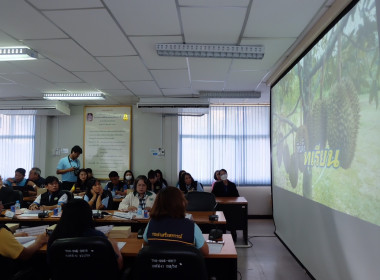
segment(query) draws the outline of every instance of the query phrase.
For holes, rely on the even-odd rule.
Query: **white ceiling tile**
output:
[[[75,74],[89,84],[100,90],[105,89],[125,89],[125,88],[122,83],[121,83],[113,76],[108,72],[104,71],[102,72],[75,72]]]
[[[182,7],[181,10],[184,34],[186,43],[213,44],[236,44],[239,38],[245,16],[246,10],[245,8],[231,8],[227,7],[219,8],[194,8]]]
[[[192,83],[191,84],[193,89],[199,92],[200,91],[219,91],[223,90],[225,85],[224,81],[214,81],[210,82],[204,81],[192,81]]]
[[[267,73],[266,71],[233,71],[235,72],[231,72],[226,82],[226,86],[225,90],[241,91],[250,90],[255,90],[257,85]]]
[[[80,79],[74,76],[74,75],[47,59],[37,59],[39,60],[20,61],[16,61],[11,63],[21,68],[19,69],[24,69],[31,73],[33,73],[53,83],[58,82],[80,82]]]
[[[1,85],[10,84],[14,84],[15,82],[7,78],[0,76],[0,83]]]
[[[33,5],[40,9],[71,9],[88,8],[103,7],[102,3],[98,0],[63,0],[65,1],[59,0],[29,0]]]
[[[325,0],[289,0],[285,1],[271,0],[254,0],[243,36],[246,37],[298,37],[300,34],[309,23],[313,17],[324,4]]]
[[[32,98],[42,99],[42,94],[40,90],[28,87],[28,91],[25,91],[25,86],[20,84],[7,84],[5,85],[1,85],[0,92],[0,99],[4,100],[8,100],[29,99],[34,99]]]
[[[121,81],[147,80],[153,80],[150,74],[138,56],[128,56],[126,57],[99,57],[98,60],[110,71]]]
[[[232,59],[226,59],[204,58],[189,58],[189,63],[191,78],[193,80],[217,81],[224,80],[226,77],[232,61]]]
[[[66,90],[72,92],[91,92],[98,91],[98,89],[97,88],[86,83],[80,82],[82,83],[55,83],[55,85],[63,90]]]
[[[36,39],[59,38],[66,38],[67,36],[46,18],[41,16],[39,12],[35,10],[32,6],[23,1],[6,1],[6,9],[3,7],[0,10],[0,25],[2,30],[7,30],[7,33],[20,40],[23,39]],[[2,7],[4,3],[2,2]]]
[[[183,96],[187,96],[195,94],[191,88],[177,88],[175,89],[162,89],[163,94],[166,96],[172,96],[172,97],[176,96],[180,97]]]
[[[11,63],[13,62],[7,62],[4,61],[0,62],[0,75],[4,73],[15,73],[24,72],[26,71],[20,68],[15,65]]]
[[[190,87],[190,84],[188,72],[186,69],[178,69],[174,70],[151,70],[151,72],[158,84],[160,88],[173,88]]]
[[[93,56],[113,56],[136,55],[136,53],[131,45],[109,14],[105,9],[90,9],[88,10],[76,10],[50,11],[44,12],[47,16],[61,28],[79,44],[89,51]]]
[[[59,39],[55,40],[30,40],[26,43],[43,55],[68,70],[73,71],[99,71],[104,69],[93,57],[86,52],[77,44],[73,41],[69,39]]]
[[[107,90],[103,90],[103,92],[112,96],[134,96],[132,92],[126,89],[114,90],[111,89]]]
[[[172,69],[185,68],[187,67],[186,58],[178,57],[167,57],[159,56],[156,51],[155,46],[156,43],[182,43],[182,36],[149,36],[147,37],[130,37],[131,42],[138,50],[139,54],[147,67],[150,69]]]
[[[111,12],[119,22],[122,27],[128,35],[137,35],[141,36],[148,35],[180,35],[181,33],[175,1],[169,0],[152,1],[150,0],[128,1],[122,0],[105,0],[104,2],[109,8]]]
[[[204,6],[211,7],[228,6],[232,7],[243,6],[248,6],[249,2],[249,0],[179,0],[179,5],[182,6]]]
[[[158,96],[162,96],[162,94],[160,90],[157,86],[155,82],[151,81],[138,81],[134,82],[124,82],[128,89],[132,91],[135,95],[139,97],[142,96],[153,96],[157,97]]]
[[[0,47],[18,46],[22,46],[23,44],[16,40],[12,38],[0,30]]]
[[[2,74],[3,78],[11,80],[15,82],[29,88],[30,87],[34,89],[45,90],[54,89],[54,85],[41,78],[29,73],[15,73],[13,74]]]
[[[258,39],[243,39],[240,45],[263,45],[265,48],[265,52],[263,60],[247,59],[234,59],[232,65],[232,70],[252,70],[269,69],[277,62],[284,52],[288,50],[289,48],[294,42],[296,38],[262,38]]]

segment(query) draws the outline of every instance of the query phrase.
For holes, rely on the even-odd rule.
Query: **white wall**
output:
[[[142,174],[146,175],[150,169],[161,169],[169,185],[173,186],[177,183],[178,169],[178,117],[167,117],[156,114],[143,113],[134,106],[132,109],[132,131],[131,168],[136,176]],[[35,157],[35,165],[43,169],[42,176],[56,175],[56,167],[60,158],[69,154],[54,155],[55,148],[66,148],[70,151],[73,146],[78,145],[83,148],[83,135],[84,127],[83,114],[84,106],[71,106],[71,116],[47,117],[39,117],[41,125],[38,126],[36,132],[37,137],[35,145],[39,147]],[[250,187],[239,188],[240,194],[248,200],[248,215],[272,215],[271,196],[271,187]],[[165,157],[160,158],[152,155],[150,149],[160,147],[165,149]],[[81,155],[80,159],[83,167],[83,159]]]

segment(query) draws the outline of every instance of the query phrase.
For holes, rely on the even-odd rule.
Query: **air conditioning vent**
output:
[[[190,98],[141,98],[137,104],[137,108],[144,112],[151,113],[157,113],[167,115],[195,115],[200,116],[208,113],[210,105],[208,99]]]

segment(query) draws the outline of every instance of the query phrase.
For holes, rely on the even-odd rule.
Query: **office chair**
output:
[[[188,202],[187,209],[185,210],[190,211],[214,211],[216,206],[216,200],[214,194],[207,192],[188,192],[185,196]]]
[[[48,263],[50,266],[52,280],[71,280],[76,279],[80,280],[87,279],[95,280],[116,279],[120,279],[121,275],[118,267],[116,255],[112,246],[108,239],[96,236],[97,237],[82,237],[58,239],[54,241],[48,251]]]
[[[18,199],[19,201],[22,206],[23,200],[23,196],[21,191],[15,190],[9,187],[4,187],[0,189],[0,201],[2,201],[2,203],[5,209],[9,209],[12,204],[13,206]]]
[[[195,279],[200,280],[207,280],[208,278],[204,258],[198,249],[192,246],[173,246],[169,247],[153,246],[145,246],[140,251],[136,259],[136,261],[132,269],[133,280],[148,280],[152,279],[157,280],[157,279],[174,280],[180,279],[183,280],[191,280]]]

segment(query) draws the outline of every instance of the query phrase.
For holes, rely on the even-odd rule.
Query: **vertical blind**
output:
[[[229,180],[239,185],[270,185],[271,181],[270,160],[270,111],[269,107],[263,106],[219,106],[215,107],[210,107],[210,113],[201,117],[185,116],[180,117],[179,126],[180,169],[185,170],[191,174],[195,180],[207,185],[212,183],[214,171],[223,168],[227,170]]]
[[[32,168],[34,159],[34,150],[35,128],[35,116],[31,115],[4,115],[0,114],[0,153],[1,157],[0,164],[0,173],[4,180],[15,175],[15,169],[20,168],[24,168],[27,172]]]

